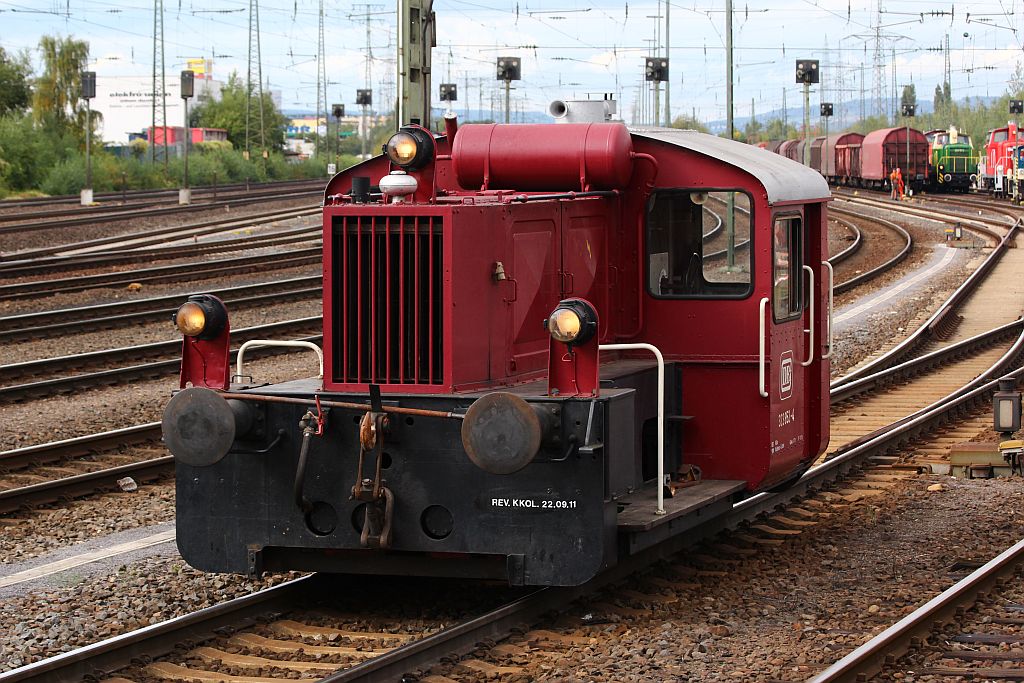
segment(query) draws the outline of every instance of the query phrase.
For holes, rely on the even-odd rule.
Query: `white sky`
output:
[[[1024,38],[1024,7],[1009,0],[969,1],[942,5],[934,0],[769,0],[750,4],[737,0],[734,6],[735,111],[738,117],[764,112],[781,107],[784,89],[790,109],[800,105],[800,88],[793,83],[796,58],[821,59],[824,92],[814,91],[811,103],[859,99],[862,64],[867,96],[872,94],[875,25],[881,22],[885,85],[891,93],[893,48],[895,52],[897,89],[913,81],[920,100],[930,100],[944,69],[943,53],[935,50],[949,37],[954,98],[1001,95],[1021,55]],[[632,122],[644,63],[656,36],[656,14],[665,15],[665,2],[626,0],[434,0],[438,23],[432,91],[441,81],[455,80],[459,87],[458,113],[466,108],[468,78],[470,107],[489,109],[498,85],[494,78],[496,56],[521,56],[524,79],[516,84],[515,99],[523,110],[544,110],[550,100],[617,92],[623,117]],[[35,49],[42,34],[71,35],[88,41],[97,75],[148,75],[152,68],[153,0],[0,0],[0,45],[9,50]],[[700,120],[722,119],[725,114],[724,0],[670,1],[671,104],[673,116],[695,112]],[[213,57],[215,78],[225,78],[233,69],[245,76],[248,45],[248,0],[165,0],[165,58],[168,74],[178,74],[188,57]],[[316,108],[317,0],[260,0],[264,79],[281,92],[285,109]],[[328,100],[354,106],[355,90],[364,85],[367,3],[324,1]],[[379,107],[394,76],[395,3],[382,1],[371,5],[374,103]]]

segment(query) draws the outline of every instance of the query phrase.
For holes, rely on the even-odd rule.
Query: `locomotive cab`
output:
[[[496,578],[527,585],[577,585],[623,558],[728,509],[737,498],[799,478],[827,445],[831,299],[826,230],[827,185],[819,174],[776,154],[693,131],[627,128],[620,123],[455,126],[451,120],[444,138],[412,125],[401,130],[380,155],[333,177],[324,199],[323,369],[320,376],[264,386],[227,377],[228,321],[213,335],[185,326],[181,387],[164,412],[164,433],[176,460],[178,544],[184,559],[201,570],[249,573],[287,569]]]

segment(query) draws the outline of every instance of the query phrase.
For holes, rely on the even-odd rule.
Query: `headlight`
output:
[[[548,330],[552,337],[558,341],[565,343],[570,343],[578,338],[582,325],[579,315],[574,311],[567,309],[557,309],[548,320]]]
[[[405,166],[414,160],[417,152],[417,143],[414,137],[408,133],[404,132],[399,132],[392,136],[387,143],[386,148],[386,153],[393,163],[400,166]]]
[[[545,326],[552,338],[559,342],[567,344],[571,346],[584,344],[593,337],[597,329],[598,316],[596,310],[587,302],[581,299],[568,299],[561,301],[545,321]]]
[[[228,320],[227,310],[223,303],[217,297],[210,295],[193,295],[178,309],[174,316],[174,324],[183,335],[206,340],[216,338],[224,329]]]
[[[197,336],[202,333],[206,325],[206,315],[201,306],[194,302],[189,301],[182,305],[178,310],[175,316],[175,323],[179,331],[186,336]]]
[[[434,148],[432,137],[429,133],[420,128],[410,126],[402,129],[393,135],[384,146],[384,152],[393,164],[407,170],[416,170],[426,165],[433,158]]]

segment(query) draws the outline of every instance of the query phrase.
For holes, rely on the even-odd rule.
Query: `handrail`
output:
[[[813,362],[815,354],[815,302],[814,283],[815,275],[813,269],[806,264],[802,266],[802,272],[808,273],[809,294],[810,328],[803,331],[809,333],[807,356],[806,360],[800,363],[803,367],[807,367]]]
[[[324,363],[323,352],[319,346],[311,342],[305,341],[280,341],[255,339],[244,342],[237,352],[236,361],[236,372],[235,377],[241,378],[243,369],[243,359],[245,351],[254,347],[294,347],[307,348],[314,351],[317,355],[319,363],[319,373],[318,378],[322,379],[324,375]]]
[[[827,350],[822,356],[823,360],[830,358],[833,350],[834,305],[834,268],[831,262],[826,259],[821,263],[827,270],[829,275],[828,282],[828,315]]]
[[[665,421],[664,408],[664,357],[658,348],[648,343],[617,343],[599,345],[599,351],[626,350],[646,350],[652,352],[656,357],[658,366],[657,389],[657,453],[658,467],[657,506],[656,515],[666,515],[664,504],[665,477],[664,470],[664,425]]]
[[[768,398],[768,393],[766,385],[766,306],[770,300],[766,297],[760,300],[759,308],[759,393],[762,398]]]

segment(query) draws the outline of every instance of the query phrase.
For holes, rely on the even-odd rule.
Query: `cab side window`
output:
[[[753,222],[750,198],[744,193],[730,190],[718,191],[671,189],[660,189],[653,193],[647,212],[647,275],[648,291],[658,298],[707,298],[716,297],[743,298],[751,293],[751,226]]]
[[[776,218],[773,227],[773,312],[776,321],[783,321],[799,316],[802,310],[802,284],[803,280],[802,263],[802,239],[801,220],[798,216]]]

